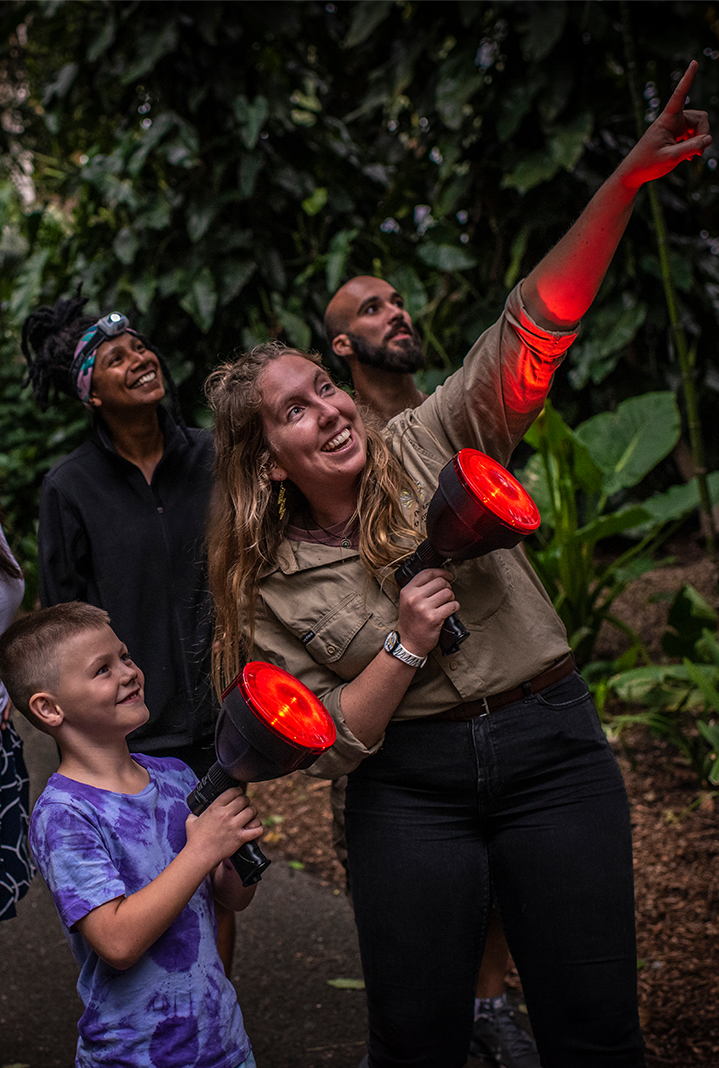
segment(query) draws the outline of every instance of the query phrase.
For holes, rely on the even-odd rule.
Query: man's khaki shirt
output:
[[[342,690],[377,656],[389,631],[397,628],[399,592],[391,581],[383,585],[366,574],[356,550],[287,540],[281,545],[277,567],[260,582],[253,657],[278,665],[297,677],[321,699],[337,724],[337,743],[311,768],[311,773],[332,779],[352,769],[381,746],[381,740],[370,750],[353,736],[342,716]],[[469,352],[462,367],[417,408],[404,411],[386,424],[388,443],[416,484],[424,513],[437,486],[440,469],[463,447],[475,447],[507,467],[513,450],[542,407],[554,372],[577,332],[550,332],[533,324],[522,304],[520,285],[511,292],[500,320],[483,334]],[[503,692],[531,679],[568,651],[566,632],[520,546],[456,565],[453,588],[460,607],[460,618],[470,634],[456,653],[445,657],[437,646],[416,676],[394,714],[395,721],[430,716],[468,700]],[[417,528],[423,520],[415,514]]]

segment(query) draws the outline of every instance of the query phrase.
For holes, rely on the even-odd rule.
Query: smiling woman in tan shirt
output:
[[[479,448],[504,465],[544,403],[553,376],[599,286],[630,216],[637,190],[710,144],[706,115],[682,110],[696,67],[692,64],[664,112],[589,204],[573,228],[510,296],[500,320],[478,340],[457,372],[424,403],[391,419],[383,433],[365,423],[352,399],[332,382],[317,358],[280,345],[263,346],[212,373],[206,389],[216,418],[217,494],[209,535],[211,581],[217,609],[216,685],[230,681],[244,654],[271,661],[295,674],[323,700],[337,724],[338,742],[314,769],[330,777],[349,771],[346,812],[350,875],[369,1007],[371,1068],[464,1068],[472,1025],[474,986],[491,907],[496,904],[521,977],[542,1063],[557,1068],[637,1068],[644,1063],[637,1011],[630,826],[624,785],[581,677],[574,671],[564,629],[521,549],[499,550],[449,571],[429,568],[399,591],[391,578],[394,568],[423,535],[424,513],[443,467],[461,447]],[[436,645],[443,620],[459,608],[470,635],[455,654],[444,657]]]

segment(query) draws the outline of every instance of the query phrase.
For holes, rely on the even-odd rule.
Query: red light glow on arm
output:
[[[503,381],[505,402],[510,411],[522,413],[530,413],[540,411],[551,386],[552,377],[556,369],[558,361],[540,361],[532,351],[525,351],[521,356],[512,375],[506,373]]]
[[[570,278],[563,278],[556,276],[537,279],[536,286],[534,316],[539,324],[548,328],[559,327],[565,329],[576,325],[585,313],[596,294],[599,282],[594,273],[586,264],[583,254],[574,271],[568,262]]]

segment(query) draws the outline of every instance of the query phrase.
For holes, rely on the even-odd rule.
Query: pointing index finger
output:
[[[672,114],[676,114],[683,110],[687,95],[693,83],[698,68],[698,64],[696,60],[692,60],[687,69],[675,88],[666,106],[665,111]]]

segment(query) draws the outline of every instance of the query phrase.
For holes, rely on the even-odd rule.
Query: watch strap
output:
[[[384,643],[384,648],[390,655],[412,667],[417,668],[421,668],[428,661],[426,656],[422,657],[412,653],[402,645],[398,631],[392,631],[387,636]]]

